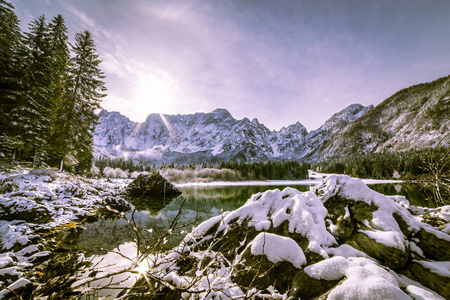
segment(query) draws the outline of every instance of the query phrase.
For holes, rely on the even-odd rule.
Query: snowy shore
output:
[[[32,274],[36,281],[36,275],[33,269],[42,264],[48,266],[54,258],[54,251],[58,250],[58,241],[54,239],[60,230],[69,227],[76,227],[85,222],[97,219],[99,210],[105,209],[107,206],[129,211],[130,205],[122,197],[121,192],[126,184],[120,180],[114,181],[103,179],[97,180],[44,169],[36,170],[23,169],[9,173],[0,172],[0,286],[5,289],[0,292],[0,299],[8,293],[8,288],[18,290],[25,288],[31,288],[35,282],[26,274]]]
[[[183,183],[175,184],[175,186],[180,188],[187,187],[209,187],[244,186],[297,186],[301,185],[308,186],[312,186],[320,184],[324,179],[315,179],[311,180],[309,179],[307,180],[281,180],[251,181],[225,181],[203,182],[195,182]],[[388,180],[366,179],[362,179],[361,181],[368,185],[377,184],[398,183],[402,183],[405,181],[399,180]]]

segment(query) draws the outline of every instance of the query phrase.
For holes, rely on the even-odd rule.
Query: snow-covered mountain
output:
[[[324,158],[339,155],[345,155],[355,153],[362,153],[395,151],[404,151],[434,147],[438,145],[446,147],[450,146],[450,95],[450,75],[431,82],[417,85],[401,90],[385,100],[367,113],[358,118],[340,130],[333,132],[315,153],[313,158]]]
[[[137,123],[116,112],[101,111],[98,125],[95,130],[94,141],[96,154],[109,157],[131,157],[135,159],[143,158],[158,161],[184,163],[197,162],[218,162],[225,160],[250,161],[272,159],[301,159],[312,160],[345,154],[391,151],[402,151],[435,146],[443,136],[450,131],[450,76],[432,82],[409,87],[398,92],[375,107],[354,104],[335,114],[320,127],[310,132],[299,122],[277,131],[271,131],[256,119],[250,120],[246,118],[237,121],[226,109],[217,109],[209,113],[198,113],[186,115],[170,115],[152,114],[148,116],[145,122]]]
[[[104,110],[100,112],[99,124],[96,128],[94,138],[96,154],[103,156],[141,158],[169,162],[173,161],[180,163],[209,161],[214,162],[225,160],[250,161],[272,159],[296,159],[304,157],[317,150],[326,138],[336,131],[363,115],[373,107],[365,107],[359,104],[354,104],[329,118],[327,122],[318,129],[309,133],[303,125],[299,122],[277,131],[271,131],[256,119],[250,120],[246,118],[239,120],[234,119],[226,109],[217,109],[209,113],[198,113],[186,115],[170,115],[152,114],[147,117],[146,121],[139,123],[134,122],[117,112],[108,112]]]

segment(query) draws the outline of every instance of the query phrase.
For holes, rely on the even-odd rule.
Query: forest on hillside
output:
[[[95,112],[100,106],[100,101],[105,95],[104,75],[99,66],[101,62],[97,53],[92,34],[87,30],[74,34],[75,44],[69,43],[68,31],[62,15],[55,16],[48,22],[44,15],[38,17],[29,24],[27,33],[20,29],[20,21],[14,11],[13,5],[5,0],[0,0],[0,18],[1,22],[0,39],[0,130],[0,156],[6,159],[31,161],[34,167],[45,165],[62,167],[65,165],[71,171],[82,172],[91,168],[92,164],[93,131],[98,117]]]

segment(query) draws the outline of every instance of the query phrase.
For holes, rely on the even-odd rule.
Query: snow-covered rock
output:
[[[178,247],[166,253],[152,257],[151,274],[180,287],[191,287],[183,294],[184,298],[199,296],[223,297],[231,294],[239,297],[255,295],[261,298],[344,299],[448,299],[450,295],[448,288],[450,281],[449,235],[443,231],[443,226],[436,227],[421,221],[421,215],[425,210],[395,200],[371,190],[362,181],[345,176],[330,175],[312,192],[300,192],[291,188],[268,191],[253,195],[245,205],[233,211],[223,213],[204,222],[192,230]],[[446,221],[448,207],[438,209],[427,209],[426,213],[439,215]]]

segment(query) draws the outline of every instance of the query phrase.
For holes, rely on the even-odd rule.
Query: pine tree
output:
[[[82,171],[91,167],[92,163],[93,133],[98,117],[95,113],[95,110],[100,108],[100,101],[105,96],[104,92],[106,92],[105,83],[101,80],[105,78],[99,67],[101,61],[97,54],[92,36],[89,30],[76,34],[75,39],[76,43],[73,49],[75,55],[70,62],[70,74],[68,91],[66,99],[64,102],[64,113],[65,126],[61,133],[61,137],[64,147],[61,154],[61,165],[60,170],[62,170],[64,165],[64,158],[68,155],[75,157],[78,162],[77,167],[77,171]]]
[[[51,138],[49,141],[49,147],[50,155],[53,160],[53,163],[61,157],[64,146],[62,143],[63,142],[59,137],[65,126],[64,109],[67,107],[64,105],[67,100],[68,88],[70,52],[67,31],[63,17],[59,15],[52,20],[52,21],[49,25],[50,44],[52,56],[51,64],[52,74],[51,98],[55,104],[52,114],[52,131]]]
[[[14,7],[9,3],[3,0],[0,0],[0,117],[0,151],[3,155],[12,153],[14,146],[15,136],[12,113],[11,112],[16,109],[18,94],[20,90],[21,69],[19,65],[22,61],[19,56],[19,51],[23,46],[23,36],[19,26],[19,21],[14,12]]]
[[[16,138],[21,142],[18,146],[29,152],[33,158],[33,166],[40,166],[46,158],[47,142],[49,140],[51,127],[51,116],[54,104],[50,93],[52,81],[51,70],[51,50],[47,25],[44,16],[40,16],[30,24],[30,32],[26,33],[24,42],[27,47],[21,49],[20,54],[22,56],[24,64],[24,76],[22,80],[21,92],[17,102],[17,108],[13,110],[13,123],[17,132]]]

